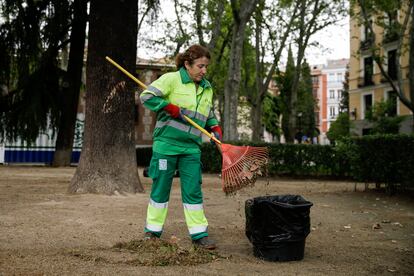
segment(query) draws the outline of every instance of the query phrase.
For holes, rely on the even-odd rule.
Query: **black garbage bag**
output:
[[[246,235],[254,247],[254,255],[262,259],[270,261],[284,261],[299,260],[303,259],[304,252],[305,240],[310,232],[310,209],[313,204],[299,195],[277,195],[273,196],[268,196],[258,197],[247,200],[245,205],[246,219]]]

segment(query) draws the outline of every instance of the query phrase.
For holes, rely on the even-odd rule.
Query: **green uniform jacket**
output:
[[[202,79],[197,90],[195,84],[189,76],[185,68],[183,67],[177,71],[164,74],[141,93],[140,97],[141,101],[145,107],[157,113],[157,120],[153,135],[154,142],[153,149],[156,152],[169,155],[199,153],[202,141],[201,137],[202,133],[187,122],[177,119],[173,119],[163,108],[169,103],[171,103],[185,109],[184,114],[191,118],[199,125],[204,128],[208,128],[219,124],[214,114],[212,101],[213,95],[212,87],[206,79]]]

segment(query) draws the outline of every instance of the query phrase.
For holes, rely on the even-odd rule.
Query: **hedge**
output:
[[[402,185],[414,187],[414,136],[404,135],[372,135],[345,140],[337,146],[341,151],[346,154],[351,166],[350,172],[353,178],[357,181],[366,182],[385,183],[389,189],[394,189],[396,185]]]
[[[243,142],[235,142],[230,144],[237,145],[266,146],[269,148],[270,158],[268,168],[268,176],[316,177],[326,177],[340,179],[348,178],[363,182],[385,183],[390,186],[403,184],[413,187],[414,171],[414,136],[404,135],[377,135],[375,136],[365,136],[357,138],[351,138],[338,142],[336,146],[326,145],[292,144],[259,143]],[[221,172],[221,157],[215,146],[205,142],[201,147],[202,155],[203,172],[216,173]],[[138,166],[148,166],[151,156],[151,148],[137,148]]]

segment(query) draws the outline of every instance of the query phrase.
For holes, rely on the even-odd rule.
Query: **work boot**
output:
[[[192,243],[196,246],[205,249],[212,250],[216,248],[216,245],[214,241],[210,239],[206,236],[196,240],[193,240]]]
[[[144,239],[145,240],[154,240],[159,238],[157,235],[151,232],[145,232]]]

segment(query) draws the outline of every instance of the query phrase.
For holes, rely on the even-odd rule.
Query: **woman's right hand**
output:
[[[172,118],[179,119],[185,122],[186,122],[186,119],[182,116],[184,115],[183,113],[184,109],[182,109],[178,106],[170,103],[164,107],[164,109]]]

